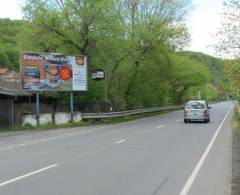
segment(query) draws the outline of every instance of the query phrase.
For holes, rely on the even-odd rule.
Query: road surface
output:
[[[124,123],[113,125],[92,126],[30,133],[0,139],[0,195],[7,195],[176,195],[190,194],[195,195],[230,194],[231,170],[232,166],[231,161],[232,135],[230,124],[232,102],[215,103],[211,111],[211,122],[207,124],[203,123],[197,123],[183,124],[183,111],[174,112]]]

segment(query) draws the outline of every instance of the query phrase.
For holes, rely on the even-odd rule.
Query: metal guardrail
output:
[[[118,112],[102,113],[83,113],[82,116],[83,119],[98,119],[115,118],[125,116],[133,115],[138,114],[154,112],[163,111],[169,111],[173,110],[180,109],[184,108],[184,105],[179,105],[181,106],[171,106],[161,107],[151,108],[141,109]]]

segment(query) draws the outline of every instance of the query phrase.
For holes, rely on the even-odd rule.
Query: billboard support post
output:
[[[74,106],[74,94],[72,90],[70,93],[70,110],[71,118],[71,122],[73,122]]]
[[[37,90],[36,95],[36,115],[37,125],[40,125],[40,94]]]
[[[107,95],[108,97],[107,86],[108,88],[107,83],[107,71],[105,71],[105,105],[107,103],[108,99],[108,98]]]
[[[108,78],[107,71],[105,71],[101,69],[94,69],[92,72],[92,80],[94,80],[99,81],[104,80],[104,98],[105,104],[108,100],[108,96],[107,81]]]

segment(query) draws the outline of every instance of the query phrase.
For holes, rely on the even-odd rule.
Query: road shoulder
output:
[[[206,159],[190,190],[188,194],[191,195],[211,195],[215,194],[222,195],[231,195],[232,167],[232,152],[233,134],[231,126],[231,121],[233,114],[232,110],[224,123]]]

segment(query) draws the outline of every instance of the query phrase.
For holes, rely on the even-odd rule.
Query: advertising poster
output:
[[[86,56],[71,56],[58,54],[38,53],[22,53],[21,60],[21,76],[22,88],[23,90],[38,91],[87,91],[87,60]]]

